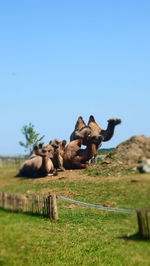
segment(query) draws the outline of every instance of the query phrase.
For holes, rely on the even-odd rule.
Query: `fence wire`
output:
[[[65,200],[64,201],[76,204],[83,206],[90,207],[98,209],[110,211],[124,213],[138,213],[136,212],[138,211],[129,209],[117,208],[105,207],[101,205],[97,205],[89,203],[79,201],[70,199],[68,198],[62,197],[64,196],[58,196],[57,194],[57,198],[61,200]]]

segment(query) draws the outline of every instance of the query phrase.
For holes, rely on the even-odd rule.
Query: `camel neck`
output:
[[[92,143],[88,145],[86,149],[87,149],[87,160],[91,159],[93,156],[96,156],[97,152],[96,144]]]
[[[43,175],[47,175],[49,171],[48,166],[48,161],[50,159],[46,156],[42,156],[42,161],[41,172]]]
[[[101,134],[103,137],[104,138],[103,141],[107,141],[110,140],[114,133],[114,131],[115,125],[108,124],[107,129],[105,130],[103,130],[102,129]]]

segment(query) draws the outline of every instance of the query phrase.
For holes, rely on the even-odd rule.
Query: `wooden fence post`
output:
[[[137,212],[137,217],[138,221],[139,233],[141,237],[146,239],[150,239],[150,211],[142,210],[138,211]]]
[[[58,220],[58,214],[57,203],[57,199],[55,194],[51,194],[50,196],[49,194],[49,201],[50,215],[50,219],[52,219],[54,221]]]

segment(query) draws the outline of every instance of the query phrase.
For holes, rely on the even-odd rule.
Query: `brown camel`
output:
[[[73,134],[71,140],[75,139],[79,139],[78,138],[84,139],[83,144],[87,145],[87,144],[95,139],[95,144],[97,144],[97,148],[98,148],[100,143],[101,143],[101,138],[99,139],[100,136],[104,137],[102,141],[107,141],[111,139],[114,133],[115,127],[117,125],[121,123],[121,120],[117,118],[112,118],[108,120],[108,125],[106,130],[103,129],[97,124],[93,115],[92,114],[89,118],[89,120],[87,126],[82,127],[78,130],[77,128],[74,135]]]
[[[56,139],[52,140],[48,143],[54,148],[54,155],[52,159],[53,165],[54,163],[54,168],[57,169],[61,170],[59,171],[63,171],[65,170],[63,166],[63,156],[66,144],[66,140],[60,141]]]
[[[79,117],[76,123],[75,129],[73,133],[72,133],[70,137],[70,141],[77,139],[81,139],[83,140],[82,144],[87,146],[88,145],[91,143],[95,143],[97,146],[98,147],[102,140],[101,138],[100,131],[101,130],[99,126],[96,122],[94,116],[91,115],[89,118],[88,125],[85,124],[82,117]]]
[[[94,137],[96,136],[96,137],[100,135],[99,133],[101,130],[101,129],[97,123],[96,122],[94,116],[91,115],[89,118],[88,124],[86,126],[86,124],[81,116],[77,118],[79,119],[77,121],[75,127],[75,128],[73,132],[70,137],[70,141],[77,139],[86,139],[88,138],[89,140]]]
[[[96,156],[97,152],[97,147],[95,143],[89,143],[85,149],[81,149],[81,145],[83,144],[83,140],[81,139],[77,139],[72,141],[66,146],[63,157],[65,170],[66,169],[82,169],[87,167],[88,163],[89,160],[94,156]]]
[[[50,144],[49,147],[43,147],[41,152],[40,152],[32,158],[30,158],[23,163],[20,169],[18,174],[15,176],[35,177],[39,177],[48,175],[51,172],[53,172],[54,168],[51,158],[54,156],[54,149]]]

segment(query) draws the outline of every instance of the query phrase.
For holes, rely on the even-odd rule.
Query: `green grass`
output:
[[[24,214],[14,213],[2,210],[0,212],[0,265],[68,265],[84,265],[88,266],[95,265],[143,265],[150,265],[150,241],[141,240],[136,234],[138,229],[136,215],[132,214],[126,214],[103,211],[91,208],[83,207],[67,203],[58,199],[59,220],[54,223],[45,218]],[[63,178],[56,177],[51,178],[29,179],[15,178],[16,168],[8,169],[0,169],[0,190],[5,192],[18,193],[42,194],[52,192],[74,199],[101,205],[109,204],[113,207],[128,208],[133,209],[150,208],[149,196],[150,194],[150,175],[131,174],[120,176],[103,176],[99,175],[92,177],[85,175],[85,171],[77,172],[77,178],[68,178],[69,174],[62,173]],[[68,171],[70,175],[73,173]]]

